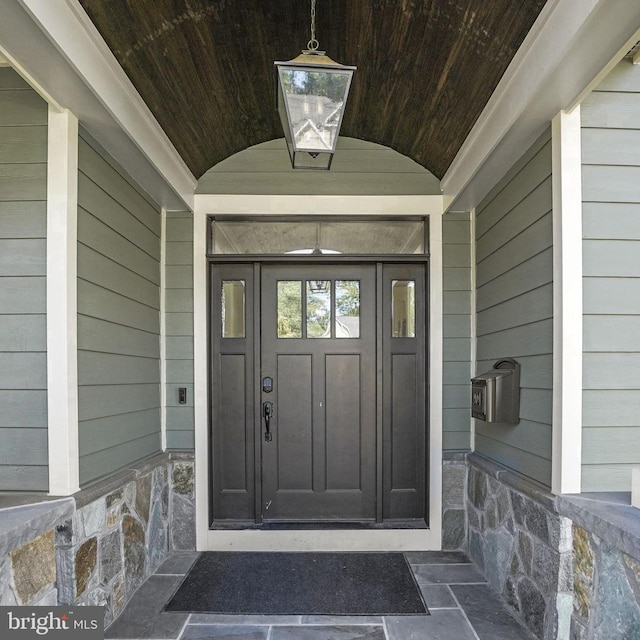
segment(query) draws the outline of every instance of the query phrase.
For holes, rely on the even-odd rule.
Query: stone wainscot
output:
[[[97,605],[105,607],[105,625],[117,616],[135,591],[159,566],[170,551],[195,550],[194,454],[164,453],[152,457],[84,490],[70,498],[10,506],[0,510],[0,605],[51,605],[76,604]],[[12,497],[3,496],[0,504],[5,505]]]
[[[475,454],[469,454],[466,500],[469,555],[483,571],[489,584],[501,595],[511,609],[540,640],[625,640],[640,639],[640,511],[631,506],[627,494],[556,496],[509,470]]]

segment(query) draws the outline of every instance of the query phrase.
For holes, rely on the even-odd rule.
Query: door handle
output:
[[[270,421],[273,414],[273,402],[263,402],[263,415],[265,422],[265,441],[268,442],[272,441],[272,435],[270,431]]]

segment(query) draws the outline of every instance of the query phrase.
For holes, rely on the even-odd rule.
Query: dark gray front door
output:
[[[261,374],[273,380],[272,392],[262,391],[263,432],[266,428],[265,405],[269,414],[270,441],[262,437],[262,517],[266,521],[376,520],[376,334],[375,265],[314,266],[267,266],[262,271],[262,351]]]
[[[262,522],[374,522],[397,526],[424,526],[426,509],[426,411],[427,407],[425,265],[345,262],[341,264],[212,264],[210,273],[211,293],[211,525],[224,527],[245,526]],[[269,440],[266,436],[265,402],[269,409]]]

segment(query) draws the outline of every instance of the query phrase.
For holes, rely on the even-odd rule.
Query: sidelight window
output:
[[[221,310],[222,316],[222,338],[245,338],[245,324],[246,288],[244,280],[223,280],[221,296],[222,300]]]
[[[392,336],[395,338],[414,338],[416,335],[416,323],[415,280],[392,280]]]

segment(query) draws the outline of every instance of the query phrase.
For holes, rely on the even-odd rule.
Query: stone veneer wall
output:
[[[640,522],[638,511],[629,506],[614,505],[615,516],[610,523],[585,507],[600,504],[595,499],[570,496],[556,497],[514,473],[475,454],[468,455],[467,505],[468,553],[483,571],[489,584],[501,594],[511,609],[537,637],[543,640],[630,640],[640,637]]]
[[[0,605],[36,605],[81,604],[105,606],[105,625],[116,617],[142,582],[157,569],[170,550],[195,550],[194,462],[192,453],[155,455],[139,465],[81,492],[70,499],[15,508],[6,511],[8,520],[16,520],[14,530],[6,529],[0,537]]]
[[[443,474],[442,478],[443,488],[442,523],[442,550],[467,550],[466,507],[465,503],[467,479],[467,470],[466,453],[445,451],[443,455]]]
[[[628,493],[601,494],[595,501],[589,494],[582,496],[560,496],[556,501],[559,512],[571,518],[573,539],[573,601],[570,640],[627,640],[640,638],[640,512],[629,504]]]

